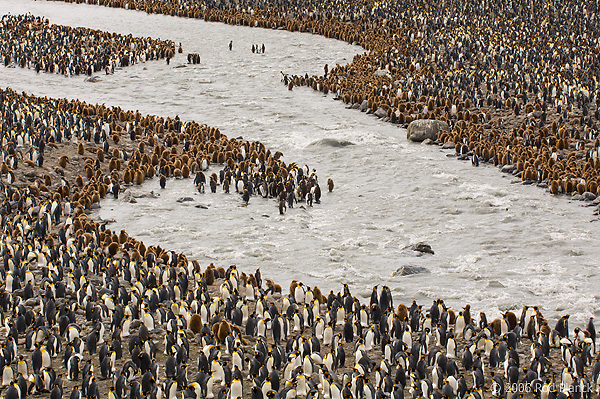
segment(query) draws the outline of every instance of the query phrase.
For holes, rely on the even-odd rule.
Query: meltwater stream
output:
[[[161,191],[156,180],[129,189],[135,197],[154,191],[160,198],[138,198],[136,204],[106,199],[94,217],[117,220],[109,228],[118,231],[122,228],[148,244],[184,252],[204,265],[213,262],[220,267],[235,264],[243,271],[254,271],[257,267],[284,287],[294,278],[319,287],[326,293],[348,282],[353,293],[367,297],[374,284],[390,285],[397,303],[415,300],[425,304],[439,297],[455,308],[470,302],[475,312],[483,310],[494,319],[500,310],[538,304],[547,317],[554,319],[568,311],[577,324],[596,314],[600,298],[596,288],[600,282],[597,267],[600,250],[596,238],[600,226],[590,208],[562,197],[553,197],[538,188],[516,184],[493,167],[476,167],[449,158],[439,148],[408,143],[404,130],[357,111],[345,109],[342,103],[308,89],[296,88],[290,92],[280,83],[281,73],[322,73],[324,64],[347,63],[364,49],[314,35],[248,28],[92,6],[39,1],[3,0],[0,5],[1,14],[30,12],[50,18],[49,22],[180,41],[185,51],[167,65],[164,61],[148,62],[118,71],[113,75],[98,75],[101,81],[89,84],[84,77],[67,78],[25,69],[0,67],[0,86],[45,96],[75,98],[163,116],[176,116],[218,127],[228,136],[260,141],[273,150],[282,150],[285,161],[316,168],[323,187],[328,176],[335,180],[335,191],[323,195],[322,203],[311,208],[299,205],[280,217],[275,201],[253,197],[248,207],[241,207],[241,198],[234,193],[198,194],[190,180],[168,180],[166,189]],[[404,277],[391,275],[398,267],[407,265],[424,266],[430,273]],[[436,254],[418,257],[406,246],[423,240],[431,245]],[[202,64],[182,66],[187,52],[201,54]],[[252,54],[251,45],[265,43],[266,54]],[[193,201],[178,203],[180,197],[193,197]],[[232,39],[233,51],[227,48]]]

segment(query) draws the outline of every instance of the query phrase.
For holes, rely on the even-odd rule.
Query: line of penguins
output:
[[[72,218],[67,217],[54,238],[51,223],[60,221],[61,212],[55,203],[4,202],[0,211],[3,231],[1,245],[3,286],[0,292],[4,340],[0,353],[4,399],[19,399],[39,395],[57,398],[145,398],[292,399],[297,397],[334,399],[351,398],[453,398],[482,399],[486,396],[518,398],[528,391],[540,398],[585,398],[598,389],[600,369],[595,347],[596,332],[591,318],[585,330],[576,328],[570,333],[567,314],[558,320],[553,330],[537,307],[524,307],[519,318],[510,310],[488,324],[486,315],[481,313],[477,325],[468,304],[457,314],[438,299],[428,309],[416,303],[395,306],[389,287],[374,287],[368,305],[351,294],[347,284],[340,292],[323,295],[320,290],[292,280],[287,296],[270,278],[263,282],[260,270],[252,274],[240,273],[235,265],[226,269],[209,265],[202,273],[199,264],[171,251],[157,256],[149,250],[144,258],[130,256],[127,245],[119,256],[112,256],[99,244],[98,230],[79,235]],[[38,226],[40,212],[48,224]]]
[[[175,44],[170,41],[134,37],[130,35],[126,36],[79,27],[75,28],[65,26],[50,24],[48,19],[30,14],[15,15],[7,14],[2,17],[0,28],[0,56],[5,67],[19,65],[17,66],[44,72],[60,74],[70,76],[83,74],[91,76],[95,72],[113,73],[116,68],[129,66],[139,62],[173,57],[175,53]]]

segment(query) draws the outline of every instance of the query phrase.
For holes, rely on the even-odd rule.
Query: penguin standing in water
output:
[[[334,188],[334,184],[333,179],[329,178],[328,177],[327,184],[329,193],[330,192],[332,192]]]
[[[321,190],[319,185],[318,183],[313,187],[313,191],[314,201],[316,204],[320,204],[321,192]]]
[[[285,200],[280,198],[279,201],[279,211],[280,215],[284,215],[286,211],[287,207],[286,206],[286,202]]]
[[[287,198],[287,204],[288,208],[293,208],[294,201],[296,200],[295,194],[293,190],[292,190],[288,193]]]
[[[166,176],[164,174],[160,174],[159,181],[159,182],[161,189],[164,189],[166,186]]]

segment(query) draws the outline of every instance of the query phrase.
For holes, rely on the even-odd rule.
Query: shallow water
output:
[[[345,109],[343,104],[310,89],[296,88],[290,92],[282,85],[280,72],[321,74],[324,64],[347,63],[363,49],[315,35],[255,29],[100,7],[38,1],[2,0],[0,12],[25,13],[48,16],[50,22],[167,39],[183,43],[184,53],[176,56],[168,66],[164,61],[144,63],[104,76],[96,83],[85,82],[84,76],[72,78],[1,67],[0,84],[40,95],[75,98],[166,116],[176,116],[218,127],[229,136],[261,141],[269,148],[284,152],[284,161],[316,168],[322,187],[329,176],[337,187],[312,208],[296,207],[280,217],[275,201],[253,197],[246,208],[237,194],[196,194],[191,180],[170,180],[162,191],[155,180],[131,189],[133,195],[159,191],[158,199],[139,198],[136,205],[107,198],[95,217],[117,220],[110,229],[127,231],[148,244],[156,244],[191,255],[203,265],[213,262],[221,267],[236,263],[243,272],[260,267],[263,273],[285,286],[294,278],[319,287],[326,292],[348,282],[354,294],[368,296],[374,284],[390,285],[396,303],[416,300],[427,305],[439,297],[455,308],[471,302],[473,311],[486,311],[491,319],[501,310],[519,309],[524,305],[538,305],[551,320],[568,312],[577,324],[596,314],[599,301],[597,263],[600,253],[595,237],[599,227],[591,209],[580,202],[549,196],[543,189],[511,183],[512,179],[490,166],[476,168],[448,157],[439,148],[408,143],[404,130],[357,111]],[[405,277],[392,277],[392,273],[402,265],[425,266],[431,273]],[[420,241],[430,243],[436,254],[419,257],[404,247]],[[181,67],[188,52],[200,53],[201,65]],[[266,54],[251,54],[250,45],[266,43]],[[192,197],[195,201],[178,203],[179,197]],[[226,47],[233,39],[233,52]]]

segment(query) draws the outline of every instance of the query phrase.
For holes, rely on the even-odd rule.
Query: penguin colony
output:
[[[324,76],[292,75],[283,80],[290,90],[295,86],[309,86],[326,94],[330,92],[349,106],[371,112],[388,121],[405,125],[416,119],[438,119],[448,123],[450,130],[441,132],[436,143],[455,149],[459,159],[471,159],[474,166],[484,162],[505,167],[527,184],[535,183],[555,194],[563,193],[593,199],[599,194],[600,170],[598,130],[600,65],[597,56],[600,40],[598,4],[568,0],[560,5],[547,1],[514,0],[421,2],[408,0],[375,2],[327,0],[315,2],[275,1],[241,1],[232,7],[221,1],[187,1],[99,0],[96,4],[239,25],[315,33],[362,46],[367,52],[356,55],[350,64],[326,69]]]
[[[2,229],[0,279],[2,398],[11,399],[34,397],[67,398],[287,398],[458,398],[476,399],[491,397],[587,398],[600,390],[600,361],[595,346],[596,331],[592,319],[584,328],[569,329],[567,314],[551,326],[537,307],[525,307],[518,318],[514,312],[505,312],[490,322],[482,312],[476,322],[469,305],[456,312],[437,299],[430,307],[395,305],[389,287],[374,287],[369,303],[361,303],[345,285],[340,292],[323,295],[319,289],[293,280],[284,296],[282,286],[262,277],[260,270],[247,274],[234,267],[202,266],[182,254],[147,245],[124,232],[112,232],[105,223],[92,221],[85,213],[106,193],[118,193],[127,169],[137,177],[133,184],[145,181],[142,167],[147,146],[160,147],[165,171],[172,158],[187,141],[200,152],[201,143],[231,142],[215,129],[192,123],[178,134],[179,119],[164,119],[100,105],[22,95],[8,89],[0,92],[0,114],[2,118],[2,203],[0,209]],[[106,164],[112,160],[116,167],[110,171]],[[195,143],[194,134],[204,139]]]
[[[23,399],[27,397],[74,398],[254,398],[328,398],[467,398],[589,398],[600,389],[600,365],[595,346],[596,331],[591,318],[586,328],[570,331],[566,314],[551,328],[537,307],[524,307],[519,318],[509,310],[490,323],[482,312],[477,323],[468,304],[457,313],[438,299],[428,309],[416,304],[395,306],[388,287],[374,287],[368,306],[352,295],[347,285],[325,297],[318,288],[291,281],[289,293],[282,297],[282,288],[268,279],[264,283],[259,269],[253,274],[240,273],[233,264],[226,269],[211,264],[202,272],[199,263],[187,260],[184,255],[149,247],[143,257],[127,243],[115,257],[99,240],[106,233],[89,221],[82,236],[69,215],[60,225],[56,240],[36,215],[44,212],[49,223],[62,221],[61,211],[49,213],[42,204],[37,214],[25,200],[13,206],[6,201],[2,209],[5,233],[2,240],[4,286],[0,293],[4,338],[1,355],[3,399]]]
[[[260,270],[247,274],[234,267],[205,267],[181,254],[151,246],[90,219],[86,213],[108,193],[118,197],[122,186],[140,184],[158,174],[163,185],[168,177],[194,177],[196,186],[201,190],[203,173],[210,164],[223,165],[222,176],[248,199],[252,188],[267,187],[267,195],[286,201],[289,194],[312,194],[318,185],[315,170],[281,162],[282,153],[272,153],[261,144],[228,138],[217,129],[174,118],[162,118],[84,102],[26,96],[8,89],[0,91],[2,149],[0,222],[2,226],[0,279],[2,398],[13,399],[30,397],[71,398],[219,398],[288,399],[297,398],[468,398],[589,398],[600,390],[600,358],[595,347],[596,333],[592,318],[585,328],[569,329],[568,314],[551,325],[537,307],[524,307],[519,314],[507,311],[490,321],[483,312],[476,321],[468,304],[458,312],[436,299],[430,307],[395,305],[388,287],[374,287],[368,304],[360,302],[344,284],[340,292],[323,295],[319,289],[292,280],[288,293],[270,279],[263,280]],[[482,134],[465,143],[464,129],[496,130],[498,145],[509,127],[483,115],[502,113],[502,105],[476,114],[464,80],[478,69],[453,67],[453,74],[439,72],[440,86],[428,86],[437,72],[434,64],[411,64],[419,57],[431,57],[410,46],[424,47],[430,20],[436,8],[409,23],[401,13],[418,13],[419,8],[386,15],[397,5],[358,2],[341,8],[290,16],[277,8],[259,24],[263,12],[228,11],[223,6],[194,15],[194,7],[155,2],[101,2],[107,5],[129,7],[184,16],[230,16],[225,22],[297,30],[309,27],[341,27],[337,32],[314,30],[329,37],[362,40],[371,53],[359,57],[365,70],[384,69],[392,75],[407,70],[415,74],[395,86],[407,100],[459,96],[434,116],[447,120],[453,130],[442,134],[441,141],[459,140],[461,154],[477,154],[471,142],[480,143]],[[597,98],[593,88],[588,90],[587,102],[580,86],[561,95],[572,108],[561,121],[561,129],[574,128],[572,115]],[[584,159],[568,135],[550,156],[554,165]],[[455,61],[470,67],[468,49],[482,44],[469,42],[470,30],[465,30],[461,45],[449,40],[444,47],[461,49]],[[351,91],[342,85],[360,62],[328,73],[338,78],[334,91],[345,101]],[[439,19],[440,28],[461,25],[462,16],[487,5],[467,4],[457,13]],[[379,52],[390,37],[405,45],[382,66]],[[505,50],[516,43],[508,41],[495,48],[494,66],[501,70],[512,54]],[[527,130],[542,131],[542,115],[559,105],[548,105],[527,118]],[[552,10],[553,19],[564,13],[589,13],[579,4],[570,9]],[[506,78],[509,100],[536,106],[514,94],[511,78]],[[517,134],[506,151],[532,145]],[[527,5],[513,2],[508,15],[519,15]],[[497,93],[479,88],[491,104]],[[364,38],[347,36],[356,29],[364,29]],[[370,105],[382,107],[390,91]],[[544,86],[544,75],[536,76],[534,85]],[[536,105],[546,96],[538,86]],[[382,23],[385,17],[398,16],[397,22]],[[224,185],[216,173],[209,179]],[[373,77],[366,73],[362,85]],[[303,181],[307,190],[296,189]]]
[[[3,266],[0,271],[0,305],[3,335],[11,345],[0,356],[3,373],[3,398],[15,399],[30,396],[110,398],[174,397],[184,390],[186,397],[200,397],[199,383],[212,383],[201,379],[194,385],[192,371],[196,372],[197,348],[206,348],[206,355],[212,362],[217,354],[210,346],[234,332],[242,333],[239,324],[217,323],[230,309],[207,289],[218,278],[232,281],[231,274],[213,266],[201,272],[199,263],[185,259],[185,255],[150,246],[129,236],[125,231],[112,232],[105,223],[92,221],[87,214],[108,193],[118,198],[122,187],[142,183],[160,171],[161,182],[168,177],[202,176],[211,163],[223,166],[223,186],[228,182],[243,190],[243,200],[247,202],[254,181],[258,182],[256,193],[266,188],[273,190],[272,196],[287,195],[287,187],[312,187],[307,196],[315,192],[317,177],[314,171],[283,163],[280,151],[273,154],[260,143],[229,139],[217,129],[191,122],[183,123],[178,117],[166,119],[79,101],[30,96],[8,89],[0,90],[1,140],[0,186],[2,238],[0,244]],[[243,288],[237,283],[230,288],[234,296],[242,289],[248,299],[281,291],[281,287],[268,280],[262,289],[255,276]],[[207,336],[190,350],[189,335],[192,330]],[[259,182],[259,178],[269,179],[269,185]],[[218,180],[215,172],[209,179]]]
[[[55,73],[68,76],[79,75],[91,75],[97,72],[113,73],[115,68],[124,67],[148,60],[156,60],[166,58],[172,58],[175,52],[174,42],[144,38],[137,38],[130,35],[126,36],[84,28],[75,28],[58,25],[50,25],[48,19],[31,15],[8,15],[3,16],[0,25],[0,56],[5,67],[17,66],[43,72]]]

